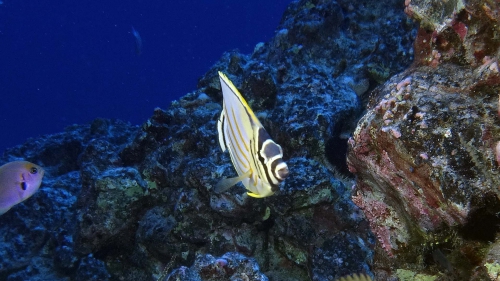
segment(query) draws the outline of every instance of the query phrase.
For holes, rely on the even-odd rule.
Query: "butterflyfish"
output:
[[[216,185],[214,190],[217,194],[225,191],[239,182],[241,182],[247,190],[247,194],[252,197],[261,198],[273,195],[279,188],[279,184],[286,179],[289,173],[287,165],[283,160],[283,152],[281,146],[273,141],[243,97],[225,74],[219,71],[219,75],[223,97],[223,109],[218,120],[217,124],[219,144],[223,152],[228,151],[233,165],[238,175],[237,177],[221,179]]]
[[[142,51],[142,39],[138,31],[134,29],[133,25],[132,27],[132,35],[134,36],[135,40],[135,48],[137,55],[141,55]]]
[[[0,166],[0,215],[5,213],[15,205],[27,199],[35,193],[40,187],[44,173],[44,169],[35,164],[25,161],[14,161]]]

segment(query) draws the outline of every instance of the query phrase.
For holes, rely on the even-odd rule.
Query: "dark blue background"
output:
[[[203,0],[173,1],[161,0],[59,1],[3,0],[0,10],[0,153],[7,147],[22,143],[28,138],[61,131],[68,125],[87,122],[97,117],[124,119],[134,124],[140,124],[150,117],[155,107],[167,108],[172,100],[196,89],[197,80],[224,52],[237,48],[244,53],[251,53],[256,43],[270,40],[290,0],[256,0],[246,1],[224,0]],[[140,33],[143,41],[143,50],[140,56],[136,54],[132,26]]]

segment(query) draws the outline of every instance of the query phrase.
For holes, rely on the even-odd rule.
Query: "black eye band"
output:
[[[37,174],[38,170],[36,167],[32,167],[30,170],[30,173],[33,174]]]

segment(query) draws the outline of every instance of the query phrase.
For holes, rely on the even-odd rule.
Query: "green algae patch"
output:
[[[143,194],[143,190],[142,189],[139,185],[135,184],[135,185],[130,186],[125,190],[125,194],[130,197],[142,196],[141,195]]]
[[[496,263],[498,262],[494,262],[492,263],[485,263],[484,266],[486,267],[488,274],[492,280],[497,280],[500,275],[500,264]]]
[[[428,275],[424,274],[418,274],[412,271],[403,269],[397,269],[396,275],[397,275],[400,281],[433,281],[437,279],[437,276]]]
[[[278,246],[280,251],[291,261],[292,261],[298,265],[306,265],[307,263],[308,257],[306,252],[289,242],[285,239],[279,239],[278,242]]]
[[[148,186],[148,190],[150,190],[157,189],[158,188],[156,182],[152,181],[147,181]]]
[[[390,70],[390,69],[382,65],[373,63],[371,63],[367,65],[367,70],[369,77],[377,82],[377,83],[382,84],[386,82],[390,76],[391,75]]]

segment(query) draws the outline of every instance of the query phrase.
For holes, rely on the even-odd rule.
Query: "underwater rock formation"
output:
[[[100,276],[99,280],[106,280],[108,274],[103,262],[94,257],[81,254],[77,252],[74,238],[78,232],[77,212],[85,209],[76,202],[82,198],[81,159],[87,149],[89,144],[98,141],[114,143],[107,148],[118,150],[119,146],[128,141],[138,128],[119,121],[111,121],[97,118],[92,124],[68,127],[65,132],[28,140],[25,144],[17,146],[6,151],[2,160],[6,162],[22,158],[38,163],[45,168],[46,174],[40,191],[34,194],[26,204],[20,204],[5,214],[1,216],[0,257],[0,280],[70,280],[68,276],[73,276],[74,280],[88,280],[87,276]],[[95,157],[96,161],[105,155],[100,154]]]
[[[374,238],[361,211],[352,201],[346,162],[347,138],[369,97],[367,93],[392,75],[404,70],[413,58],[411,45],[415,34],[414,24],[404,15],[401,1],[368,2],[320,0],[291,2],[274,37],[269,43],[259,43],[251,55],[227,52],[199,81],[197,90],[172,103],[168,109],[155,109],[152,117],[139,128],[122,122],[98,119],[88,125],[72,126],[63,133],[31,140],[6,152],[1,162],[24,158],[46,168],[46,177],[39,192],[0,218],[0,280],[37,280],[50,275],[50,280],[169,280],[168,275],[185,280],[236,280],[288,280],[332,280],[353,273],[370,273]],[[216,121],[222,109],[220,87],[217,71],[224,71],[240,90],[273,139],[282,146],[291,175],[273,197],[258,200],[247,197],[241,187],[234,187],[226,193],[214,194],[213,189],[218,180],[235,174],[228,155],[221,152],[217,143]],[[230,271],[217,271],[220,266]]]
[[[175,280],[184,281],[203,281],[232,280],[266,281],[270,280],[266,276],[259,271],[259,267],[255,260],[236,252],[229,252],[218,258],[216,258],[208,254],[198,256],[190,268],[183,266],[174,270],[164,279],[158,279],[161,281]]]
[[[316,279],[321,280],[329,276],[338,277],[354,272],[368,272],[368,262],[371,255],[370,245],[373,240],[368,230],[368,226],[350,199],[350,189],[333,177],[332,173],[315,160],[297,156],[287,160],[288,167],[296,172],[289,176],[281,192],[269,198],[258,200],[248,197],[239,187],[222,194],[215,194],[212,189],[222,175],[232,176],[233,171],[228,156],[217,152],[215,121],[222,107],[201,96],[188,95],[165,111],[158,109],[135,140],[122,151],[121,158],[130,162],[137,154],[136,150],[144,147],[161,146],[152,150],[140,166],[143,174],[150,175],[150,194],[159,201],[140,218],[135,237],[137,244],[133,250],[137,260],[152,271],[162,270],[166,266],[159,262],[166,259],[174,264],[192,264],[199,253],[209,253],[219,256],[231,251],[237,251],[256,260],[266,276],[284,280],[293,276],[297,280],[306,280],[309,273]],[[185,124],[200,122],[195,132],[189,130]],[[185,118],[185,122],[170,123],[173,116]],[[169,135],[172,141],[165,141],[163,135]],[[209,115],[212,120],[207,123],[202,123]],[[191,107],[195,103],[205,106]],[[107,247],[108,241],[101,246]],[[195,144],[189,142],[196,139]]]
[[[349,144],[348,164],[351,171],[356,174],[356,193],[352,200],[364,211],[381,249],[375,257],[376,276],[382,280],[390,275],[401,277],[396,269],[429,274],[440,280],[487,280],[491,273],[484,264],[500,264],[499,260],[486,259],[485,255],[498,233],[500,220],[497,215],[500,210],[500,182],[497,144],[500,139],[499,114],[500,75],[498,69],[500,54],[499,3],[492,1],[406,1],[406,12],[421,22],[415,44],[415,60],[413,66],[392,78],[374,91],[374,99],[366,115],[361,119]]]

